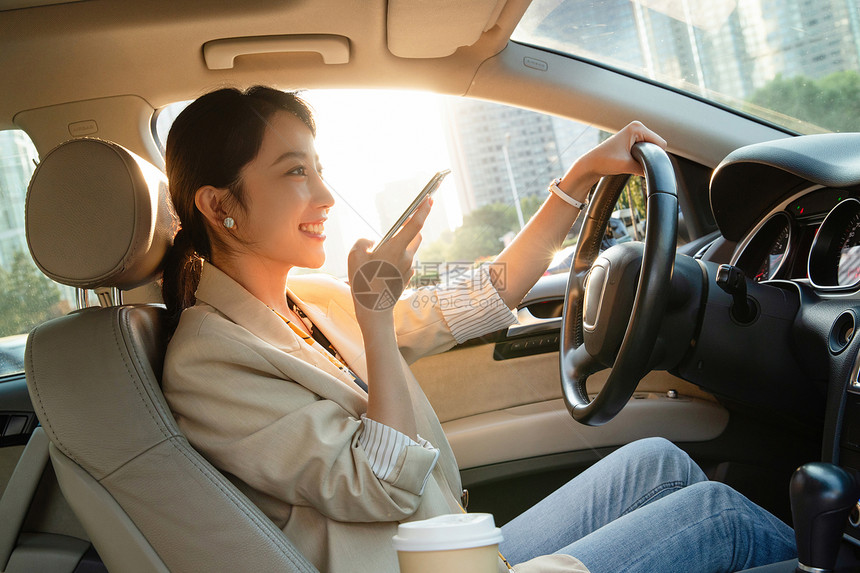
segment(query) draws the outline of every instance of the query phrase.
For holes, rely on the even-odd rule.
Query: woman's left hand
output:
[[[496,263],[504,264],[508,270],[504,289],[498,291],[508,308],[515,309],[529,290],[546,270],[555,252],[559,250],[574,221],[581,214],[579,209],[553,192],[544,204],[508,247],[495,259]],[[642,174],[642,166],[631,156],[631,149],[635,143],[647,141],[664,148],[668,145],[664,139],[638,122],[633,122],[575,161],[558,185],[561,192],[580,202],[585,202],[591,189],[603,176],[627,173]]]

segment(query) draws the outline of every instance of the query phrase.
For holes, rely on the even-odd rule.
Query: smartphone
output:
[[[427,197],[432,195],[438,188],[442,181],[451,171],[447,169],[435,174],[383,237],[373,247],[369,252],[374,253],[378,248],[390,240],[399,230],[423,202]]]

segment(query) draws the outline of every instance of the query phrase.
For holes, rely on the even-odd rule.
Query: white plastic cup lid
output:
[[[469,514],[447,514],[425,520],[403,523],[398,526],[398,533],[392,539],[394,547],[397,551],[435,551],[465,549],[488,546],[499,543],[504,539],[500,528],[495,527],[492,514],[482,513],[473,513]]]

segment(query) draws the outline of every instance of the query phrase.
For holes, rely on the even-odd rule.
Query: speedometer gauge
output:
[[[757,282],[774,278],[782,263],[787,252],[790,235],[790,227],[786,224],[780,230],[778,235],[774,240],[768,253],[764,258],[760,267],[753,279]]]
[[[828,214],[818,230],[810,251],[808,266],[810,282],[816,287],[828,289],[845,289],[855,287],[860,283],[860,201],[854,198],[848,198],[837,204]]]
[[[839,237],[838,244],[839,260],[837,266],[837,281],[839,286],[849,286],[857,283],[860,278],[860,212],[855,212],[848,221]]]
[[[778,212],[762,222],[739,248],[737,256],[733,263],[744,271],[747,275],[757,282],[776,278],[787,260],[792,242],[792,218],[784,212]]]

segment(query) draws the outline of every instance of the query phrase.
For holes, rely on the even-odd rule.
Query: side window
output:
[[[416,277],[417,281],[431,282],[432,274],[438,271],[441,280],[462,268],[490,260],[506,246],[546,199],[548,185],[555,178],[561,176],[575,159],[599,143],[607,134],[593,127],[541,113],[494,103],[456,98],[445,98],[444,113],[449,145],[448,150],[455,176],[462,217],[462,223],[433,241],[425,240],[418,254],[421,262]],[[566,257],[573,248],[566,248],[557,255],[552,272],[562,272]],[[579,227],[571,230],[563,247],[573,245]]]
[[[489,102],[449,98],[445,106],[446,129],[449,133],[449,154],[457,179],[463,222],[434,241],[425,241],[418,253],[420,263],[416,271],[416,282],[426,284],[442,280],[461,269],[490,260],[505,247],[545,200],[549,183],[563,174],[576,159],[611,135],[591,126],[541,113]],[[632,177],[622,192],[602,243],[602,248],[608,248],[616,243],[644,239],[645,223],[644,181],[641,177]],[[569,271],[581,224],[580,220],[572,227],[545,274],[565,273]]]
[[[335,203],[326,226],[326,262],[321,270],[345,279],[347,254],[357,238],[380,239],[435,171],[447,168],[453,170],[434,197],[434,207],[423,228],[413,281],[414,286],[443,282],[476,265],[492,260],[510,241],[546,199],[549,182],[563,174],[573,161],[610,135],[591,126],[545,114],[490,102],[424,93],[339,90],[313,90],[300,94],[314,109],[317,128],[316,147],[324,167],[324,177],[333,189]],[[638,239],[644,232],[644,203],[641,184],[635,177],[620,198],[607,243]],[[173,120],[189,102],[177,102],[160,110],[154,128],[163,147]],[[549,272],[565,272],[570,266],[569,256],[580,232],[577,224],[569,233]]]
[[[27,187],[38,157],[34,146],[23,130],[0,131],[0,382],[5,377],[22,372],[24,368],[23,358],[27,335],[31,329],[48,319],[64,314],[72,308],[75,293],[66,287],[61,287],[44,276],[33,263],[26,242],[24,222],[24,210]]]

